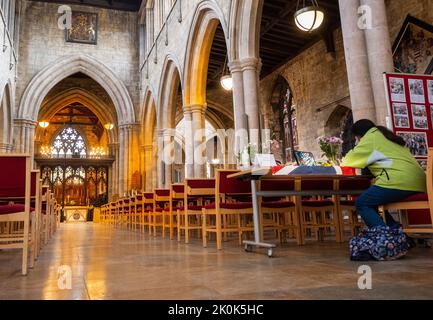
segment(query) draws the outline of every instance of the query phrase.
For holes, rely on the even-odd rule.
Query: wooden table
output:
[[[230,178],[246,180],[251,181],[251,185],[253,208],[254,230],[254,241],[244,241],[246,251],[250,252],[253,247],[263,248],[267,249],[269,258],[273,256],[273,251],[276,247],[276,244],[265,243],[261,238],[260,213],[259,197],[279,197],[294,196],[299,200],[295,202],[299,213],[299,207],[302,197],[321,196],[332,196],[335,204],[335,212],[339,212],[339,202],[341,196],[356,195],[363,193],[363,190],[349,190],[339,191],[339,182],[342,180],[348,180],[371,179],[371,177],[363,176],[324,175],[285,175],[281,176],[272,174],[272,168],[257,168],[244,171],[228,176]],[[271,180],[295,180],[295,189],[283,191],[258,191],[257,182],[262,179]],[[328,180],[333,179],[334,190],[317,190],[301,191],[301,180],[319,180]],[[342,228],[337,228],[336,233],[337,242],[342,242],[344,237]],[[304,244],[303,232],[301,232],[302,242]],[[338,221],[338,225],[342,226],[342,221]]]

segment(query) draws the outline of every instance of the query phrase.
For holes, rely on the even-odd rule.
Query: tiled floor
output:
[[[151,239],[147,236],[121,230],[114,230],[105,226],[89,224],[63,225],[48,246],[44,248],[35,267],[26,278],[20,275],[20,252],[0,251],[0,299],[203,299],[273,299],[433,299],[433,249],[416,248],[402,261],[369,264],[373,271],[373,289],[365,291],[358,289],[358,267],[363,264],[349,262],[347,245],[338,245],[332,242],[309,244],[304,247],[289,245],[276,251],[277,257],[270,259],[264,254],[248,254],[234,244],[230,244],[220,253],[213,248],[203,249],[199,242],[188,245],[161,239]],[[60,266],[69,266],[72,270],[72,290],[60,290],[58,283]]]

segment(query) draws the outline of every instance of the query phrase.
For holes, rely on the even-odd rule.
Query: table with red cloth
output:
[[[264,243],[260,233],[260,213],[259,197],[273,198],[294,196],[298,200],[304,197],[313,197],[317,196],[328,197],[332,197],[336,212],[339,212],[340,198],[346,196],[354,196],[362,194],[367,188],[346,188],[340,191],[340,183],[345,180],[345,185],[349,185],[353,183],[354,186],[371,182],[372,176],[366,176],[356,175],[356,170],[347,168],[341,169],[336,168],[337,171],[326,169],[327,174],[315,174],[313,169],[301,168],[313,173],[296,174],[296,167],[289,169],[290,173],[281,175],[277,174],[286,168],[279,165],[279,167],[257,168],[240,172],[229,176],[229,178],[247,180],[251,181],[251,186],[253,203],[254,227],[255,241],[244,241],[246,249],[256,247],[268,249],[268,255],[272,257],[272,249],[276,247],[274,244]],[[258,182],[265,179],[268,180],[290,180],[294,181],[295,188],[291,190],[286,190],[262,191],[258,190]],[[310,190],[306,191],[301,189],[302,181],[326,181],[333,180],[332,184],[333,188],[328,190]],[[344,238],[343,233],[341,229],[336,231],[336,235],[337,241],[342,242]],[[297,207],[301,201],[295,201]],[[338,215],[341,220],[343,215]]]

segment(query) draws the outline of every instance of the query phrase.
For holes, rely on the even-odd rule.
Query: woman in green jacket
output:
[[[401,201],[415,194],[426,192],[426,176],[423,170],[407,148],[404,139],[396,135],[384,127],[376,126],[371,120],[361,120],[354,124],[352,131],[358,142],[357,146],[343,159],[342,166],[362,169],[368,168],[375,177],[375,184],[360,196],[356,203],[357,210],[369,228],[381,226],[385,226],[385,223],[378,212],[378,207],[382,205]],[[389,213],[387,213],[387,224],[391,227],[397,224]]]

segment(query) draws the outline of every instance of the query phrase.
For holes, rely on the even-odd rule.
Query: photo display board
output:
[[[424,168],[426,168],[427,164],[428,148],[433,146],[433,76],[416,75],[406,74],[386,74],[385,76],[388,95],[388,101],[392,123],[392,128],[395,133],[405,139],[408,147]]]

